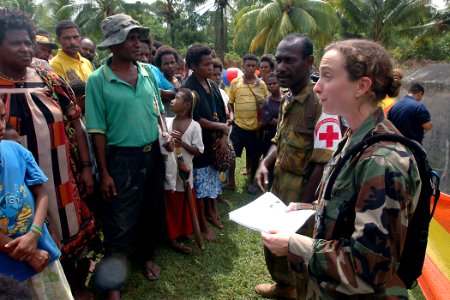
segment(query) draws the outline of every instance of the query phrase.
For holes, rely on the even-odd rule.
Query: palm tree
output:
[[[161,16],[166,22],[169,29],[169,33],[171,44],[174,48],[176,43],[175,38],[175,24],[176,20],[180,18],[181,10],[177,1],[178,0],[159,0],[152,4],[152,7],[158,16]]]
[[[49,18],[46,10],[43,3],[37,3],[33,0],[5,0],[1,6],[3,6],[19,10],[25,12],[34,22],[38,27],[48,27],[50,18]]]
[[[200,0],[191,0],[188,1],[196,5],[202,5],[196,10],[200,15],[204,14],[209,11],[213,11],[211,23],[214,23],[215,43],[216,48],[219,56],[223,61],[224,55],[227,50],[228,32],[227,34],[228,20],[229,16],[227,12],[228,7],[232,12],[233,10],[231,5],[232,1],[228,0],[210,0],[206,1]]]
[[[75,12],[74,0],[44,0],[45,5],[49,10],[50,11],[52,16],[53,16],[54,21],[58,22],[59,21],[69,19],[72,17]]]
[[[74,20],[79,26],[83,35],[89,36],[95,40],[101,40],[101,21],[111,15],[118,13],[125,13],[132,14],[132,12],[144,12],[148,10],[149,6],[148,4],[137,1],[136,3],[127,3],[123,0],[86,0],[80,4],[79,1],[69,0],[47,0],[48,5],[54,13],[55,19],[58,20],[67,19],[72,16],[76,16]]]
[[[349,34],[368,38],[380,42],[386,46],[393,42],[400,37],[413,37],[417,35],[417,28],[414,27],[422,24],[431,17],[431,0],[337,0],[333,2],[349,25],[347,30]]]
[[[254,52],[264,46],[264,53],[270,53],[287,34],[297,32],[309,35],[317,41],[324,43],[330,41],[335,30],[338,28],[339,22],[333,7],[329,4],[322,1],[308,0],[277,0],[261,7],[257,5],[252,7],[243,9],[245,12],[237,20],[235,31],[235,45],[241,42],[237,38],[249,32],[254,28],[256,32],[250,44],[249,51]]]
[[[438,35],[439,35],[446,31],[450,31],[450,1],[446,1],[445,7],[441,9],[432,8],[432,15],[429,21],[425,24],[416,26],[411,29],[416,29],[420,31],[419,35],[416,38],[417,41],[420,42],[424,40],[430,40]]]

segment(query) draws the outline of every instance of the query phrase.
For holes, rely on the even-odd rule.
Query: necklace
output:
[[[0,76],[5,78],[6,79],[14,82],[18,87],[23,88],[25,84],[26,75],[23,76],[20,80],[16,80],[13,78],[8,76],[1,72],[0,71]]]

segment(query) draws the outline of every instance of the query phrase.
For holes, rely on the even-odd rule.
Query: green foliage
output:
[[[341,15],[344,30],[342,34],[345,37],[359,36],[377,41],[388,47],[399,38],[414,38],[418,33],[415,27],[420,24],[424,24],[431,16],[432,9],[430,5],[430,0],[355,0],[335,0],[333,3]]]
[[[265,54],[273,51],[284,36],[290,33],[297,32],[305,34],[322,43],[331,41],[334,33],[338,27],[339,23],[338,19],[332,6],[327,3],[322,1],[300,0],[278,0],[265,5],[255,5],[251,7],[244,8],[237,14],[235,32],[234,44],[238,47],[247,40],[240,38],[244,34],[253,37],[249,46],[249,52],[255,52],[262,47]]]
[[[228,52],[225,54],[224,65],[224,69],[226,69],[232,67],[236,67],[241,68],[242,64],[242,55],[240,55],[234,52]]]
[[[447,1],[447,9],[438,10],[429,5],[431,0],[334,0],[325,1],[299,0],[216,0],[208,2],[197,0],[159,0],[152,4],[142,1],[130,2],[122,0],[3,0],[2,5],[26,11],[34,21],[37,28],[46,28],[54,37],[54,29],[58,20],[72,18],[80,27],[83,34],[98,43],[102,40],[100,23],[106,16],[120,12],[129,14],[143,25],[150,28],[154,39],[173,46],[184,54],[189,45],[197,42],[210,44],[214,42],[218,55],[222,50],[240,57],[250,51],[258,55],[273,53],[279,41],[289,32],[298,32],[309,35],[314,40],[317,58],[321,55],[324,46],[334,39],[355,37],[376,39],[393,52],[399,60],[419,58],[449,61],[448,31],[450,27],[450,16]],[[228,53],[225,58],[225,63],[235,64]]]
[[[415,42],[411,43],[411,40],[405,39],[398,40],[395,46],[391,52],[395,59],[400,62],[408,60],[417,59],[436,60],[441,61],[450,62],[450,31],[447,31],[439,36],[433,38],[423,39],[416,40]]]

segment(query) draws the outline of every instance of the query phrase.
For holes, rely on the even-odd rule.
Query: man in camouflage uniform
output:
[[[411,152],[402,144],[394,142],[384,142],[375,144],[364,151],[356,163],[347,161],[337,177],[331,193],[332,201],[319,198],[316,221],[316,232],[314,238],[301,235],[291,235],[289,239],[288,258],[292,268],[303,267],[306,260],[310,279],[307,299],[359,299],[363,298],[390,299],[408,299],[408,293],[403,283],[395,271],[398,266],[399,257],[404,245],[407,227],[418,201],[421,188],[419,171]],[[399,134],[398,130],[389,122],[384,119],[383,111],[379,109],[367,118],[358,129],[340,143],[334,157],[326,167],[324,173],[325,180],[321,184],[320,191],[325,189],[331,171],[342,156],[352,147],[362,140],[369,132],[376,134],[394,133]]]
[[[278,46],[276,51],[277,69],[277,75],[281,86],[289,88],[290,92],[283,97],[281,106],[277,131],[273,143],[266,156],[259,166],[257,177],[260,186],[263,190],[263,184],[268,182],[268,167],[275,162],[274,182],[271,191],[286,204],[293,202],[311,203],[314,199],[314,193],[320,181],[324,165],[332,157],[332,151],[314,149],[314,128],[322,112],[321,106],[313,90],[313,84],[310,79],[310,70],[314,60],[312,40],[299,34],[290,34],[283,39]],[[296,298],[296,278],[297,280],[297,292],[306,296],[306,290],[307,282],[305,274],[296,277],[290,269],[286,257],[279,257],[274,255],[265,246],[264,251],[268,270],[276,284],[261,284],[256,286],[256,293],[268,298],[276,298],[280,297],[292,299]],[[301,233],[312,235],[312,225],[303,227]]]

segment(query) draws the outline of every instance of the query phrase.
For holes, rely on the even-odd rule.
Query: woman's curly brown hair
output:
[[[336,50],[341,53],[345,59],[344,65],[349,75],[350,80],[355,81],[363,77],[371,78],[372,86],[369,97],[374,102],[378,102],[382,100],[387,96],[394,97],[398,95],[401,84],[400,79],[394,75],[392,61],[387,51],[379,44],[375,42],[367,40],[352,39],[348,40],[338,41],[327,46],[324,51]]]

